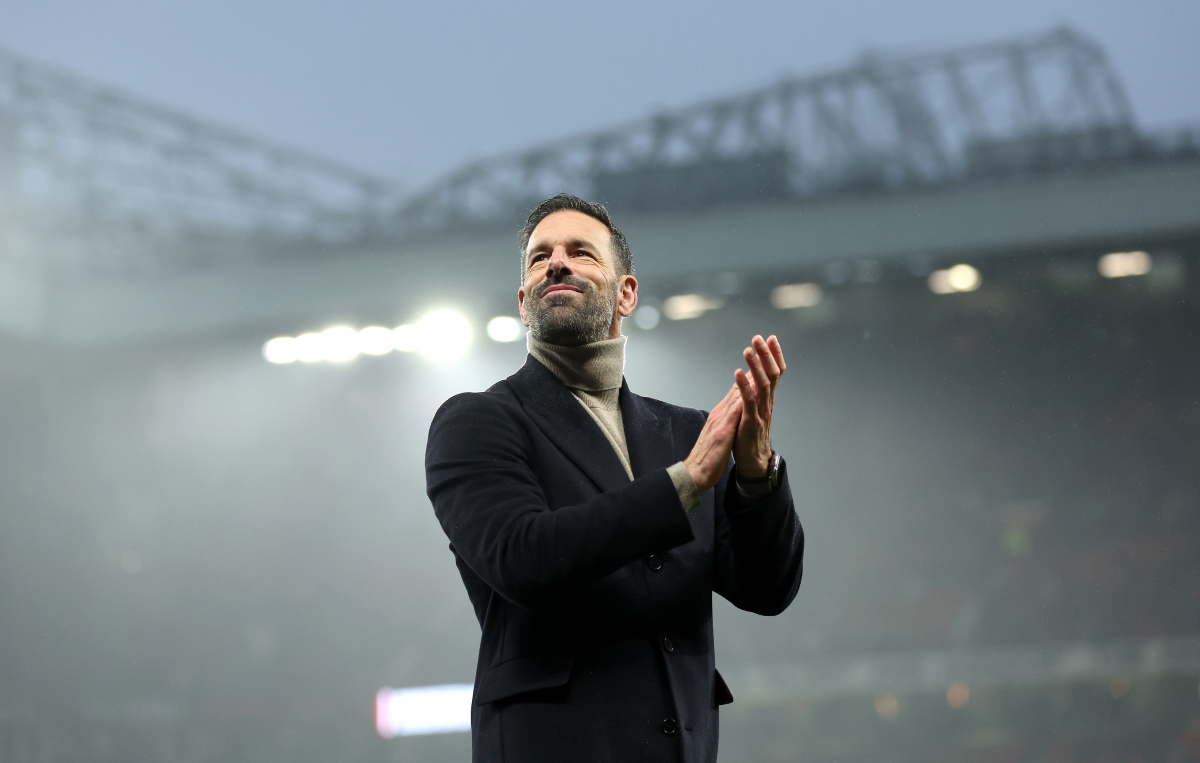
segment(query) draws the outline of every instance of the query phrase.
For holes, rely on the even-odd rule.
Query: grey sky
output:
[[[1010,0],[1004,3],[969,3],[953,0],[802,2],[746,0],[736,3],[612,0],[588,3],[517,0],[506,3],[453,0],[422,4],[363,0],[318,3],[295,0],[89,0],[5,0],[0,6],[0,44],[207,118],[320,153],[396,179],[411,189],[466,160],[771,82],[783,74],[837,67],[868,47],[926,49],[990,40],[1069,23],[1103,43],[1124,81],[1142,125],[1158,126],[1200,120],[1200,4],[1194,0]]]

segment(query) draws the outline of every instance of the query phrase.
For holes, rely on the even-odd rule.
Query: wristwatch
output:
[[[736,479],[740,487],[745,488],[748,493],[764,495],[774,491],[780,483],[780,471],[782,464],[782,458],[777,452],[773,451],[768,464],[767,474],[763,477],[749,478],[737,473]]]

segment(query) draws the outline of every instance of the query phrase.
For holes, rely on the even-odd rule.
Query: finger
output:
[[[735,380],[742,402],[743,414],[748,417],[753,417],[757,408],[757,392],[749,378],[742,369],[738,369],[735,373]]]
[[[760,391],[757,397],[758,416],[762,420],[769,420],[775,386],[778,376],[771,377],[768,369],[765,365],[766,359],[773,365],[775,359],[762,351],[765,347],[765,340],[760,336],[754,336],[753,343],[755,352],[752,359],[748,357],[748,361],[754,360],[755,364],[752,369]]]
[[[701,436],[709,438],[719,447],[726,447],[731,440],[741,414],[740,396],[734,384],[722,400],[712,409],[702,431]]]
[[[744,370],[739,368],[734,370],[734,376],[735,382],[733,391],[738,397],[742,394],[743,388],[748,387],[751,392],[757,396],[758,388],[754,379]]]
[[[771,388],[771,382],[767,375],[757,352],[751,346],[744,350],[744,357],[749,367],[755,383],[758,389],[762,391],[769,391]]]
[[[781,376],[781,372],[769,347],[767,341],[760,336],[756,336],[752,343],[762,365],[768,377],[773,384]]]
[[[713,434],[720,443],[722,448],[731,448],[742,414],[742,406],[738,397],[732,396],[733,390],[731,390],[731,395],[727,400],[726,405],[722,410],[720,419],[715,423]]]
[[[736,402],[740,396],[737,390],[737,385],[734,384],[714,409],[713,414],[713,418],[719,418],[727,413],[730,407],[737,407]]]
[[[740,402],[745,393],[742,386],[749,381],[744,379],[744,375],[740,368],[734,371],[735,382],[727,396],[727,399],[730,407],[739,407],[736,403]]]
[[[771,352],[780,371],[780,375],[786,372],[786,364],[780,342],[775,335],[771,335],[767,341],[767,345]]]
[[[737,407],[741,414],[736,435],[744,441],[747,436],[752,439],[758,436],[754,433],[762,428],[764,419],[761,410],[761,404],[749,378],[740,368],[737,373],[743,383],[739,388],[742,394],[741,405]]]
[[[740,422],[743,417],[743,411],[744,405],[740,404],[737,398],[732,398],[726,412],[726,417],[725,421],[730,428],[730,440],[732,441]]]
[[[728,391],[726,395],[726,400],[732,400],[737,399],[740,395],[739,386],[736,381],[736,373],[735,376],[735,382]]]

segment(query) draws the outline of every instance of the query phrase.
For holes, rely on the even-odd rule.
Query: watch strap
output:
[[[774,450],[768,465],[767,474],[762,477],[753,478],[745,477],[735,470],[735,481],[740,491],[749,496],[764,496],[774,492],[780,482],[779,472],[782,459]]]

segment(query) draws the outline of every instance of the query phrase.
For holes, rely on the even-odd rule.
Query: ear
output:
[[[523,324],[527,327],[530,325],[526,314],[525,301],[525,291],[523,287],[518,290],[518,302],[519,310]]]
[[[627,317],[632,314],[636,307],[638,302],[638,284],[636,278],[631,275],[624,275],[620,277],[620,283],[618,291],[617,313],[623,318]]]

